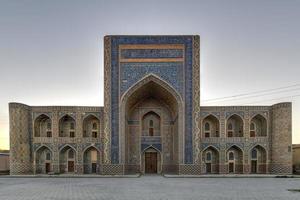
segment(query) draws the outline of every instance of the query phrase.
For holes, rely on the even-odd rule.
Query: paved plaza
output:
[[[255,199],[259,200],[266,199],[285,199],[283,200],[291,199],[300,200],[300,192],[292,192],[287,189],[300,189],[300,179],[294,178],[166,178],[159,176],[143,176],[139,178],[0,178],[0,200],[60,200],[64,199],[81,200],[118,199],[127,200],[140,199],[138,200],[158,199],[162,200],[203,199]]]

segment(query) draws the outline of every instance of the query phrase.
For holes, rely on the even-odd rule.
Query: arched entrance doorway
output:
[[[226,152],[227,156],[227,167],[228,173],[238,174],[242,174],[243,172],[243,151],[238,147],[234,145],[235,146],[231,146]]]
[[[175,90],[165,82],[154,75],[149,75],[135,85],[124,94],[121,99],[121,110],[120,114],[121,128],[120,132],[121,144],[121,159],[125,166],[125,173],[132,173],[145,172],[143,160],[146,159],[148,163],[158,161],[161,155],[161,173],[177,173],[179,164],[182,163],[183,157],[183,106],[181,98]],[[153,152],[144,152],[144,149],[150,146],[156,147],[154,148],[162,153]],[[159,166],[157,169],[150,167],[156,164],[149,164],[149,170],[153,172],[159,173]]]
[[[59,159],[60,173],[75,173],[76,169],[76,151],[72,147],[67,145],[68,146],[66,146],[60,150],[59,155]]]
[[[85,150],[83,154],[84,169],[84,173],[87,174],[93,174],[100,173],[100,151],[96,148],[92,146],[91,146]]]
[[[211,146],[207,147],[202,153],[202,158],[204,165],[205,163],[204,170],[205,168],[204,173],[210,174],[214,174],[219,173],[219,151],[215,148]]]
[[[49,148],[45,146],[41,146],[35,153],[35,169],[37,174],[47,174],[50,172],[52,172],[52,152]]]
[[[162,164],[160,152],[158,151],[154,148],[150,147],[144,151],[142,160],[143,172],[146,174],[154,174],[161,173],[162,168],[161,167],[161,162]]]
[[[251,149],[250,155],[251,161],[251,173],[255,174],[259,173],[263,174],[266,173],[266,165],[267,155],[266,151],[262,146],[258,145]]]

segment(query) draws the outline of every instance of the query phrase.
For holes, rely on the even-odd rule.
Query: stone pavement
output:
[[[120,199],[125,200],[132,200],[136,199],[143,200],[157,199],[164,200],[169,200],[207,199],[211,200],[218,199],[229,200],[234,199],[238,200],[243,199],[271,200],[282,199],[287,200],[291,199],[300,200],[300,192],[291,192],[287,189],[300,189],[300,179],[296,178],[165,178],[161,176],[143,176],[139,178],[53,178],[0,178],[0,200],[72,200],[90,200],[111,199],[116,200]]]

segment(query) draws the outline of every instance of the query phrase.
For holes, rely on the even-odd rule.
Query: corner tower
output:
[[[199,36],[105,36],[104,41],[105,87],[104,128],[104,173],[134,173],[139,172],[146,173],[150,168],[156,172],[181,173],[200,173],[197,157],[199,150],[199,137],[198,119],[200,108],[200,95]]]
[[[274,174],[292,174],[292,103],[280,103],[272,106],[272,128],[271,147],[272,145],[271,152],[271,166],[270,172]]]
[[[32,166],[31,145],[32,127],[31,112],[31,108],[27,105],[16,103],[9,103],[10,127],[10,175],[25,174],[32,174]]]

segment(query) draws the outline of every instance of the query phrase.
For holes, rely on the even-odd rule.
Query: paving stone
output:
[[[287,189],[300,189],[300,179],[294,178],[166,178],[159,176],[144,176],[140,178],[0,178],[0,200],[7,200],[72,200],[96,200],[109,199],[116,200],[120,199],[125,200],[134,200],[132,199],[146,200],[155,199],[166,200],[173,199],[171,200],[207,199],[211,200],[220,199],[226,200],[237,199],[237,200],[244,199],[272,200],[281,199],[287,200],[294,199],[300,199],[300,192],[291,192]]]

